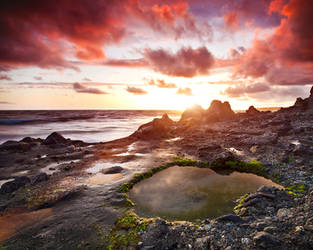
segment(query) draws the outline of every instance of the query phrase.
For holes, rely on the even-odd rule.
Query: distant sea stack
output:
[[[248,110],[246,112],[247,115],[251,116],[260,114],[261,112],[254,107],[255,106],[250,106]]]

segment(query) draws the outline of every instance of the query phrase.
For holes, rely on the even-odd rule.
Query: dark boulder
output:
[[[26,137],[24,138],[19,142],[22,142],[30,144],[31,146],[40,145],[43,141],[42,139],[38,138],[37,139],[30,137]]]
[[[31,144],[24,142],[11,141],[7,141],[0,145],[0,150],[4,150],[19,151],[28,151],[32,146]]]
[[[41,182],[46,181],[49,179],[48,175],[45,173],[41,173],[37,175],[32,178],[32,184],[34,185]]]
[[[69,141],[60,134],[56,132],[54,132],[48,136],[43,142],[43,144],[47,145],[62,144],[67,144],[68,142]]]
[[[223,165],[228,161],[238,161],[239,159],[238,157],[231,152],[226,150],[213,156],[212,157],[211,161],[213,165],[213,168],[218,168],[218,167]]]
[[[279,239],[272,235],[266,232],[258,232],[254,238],[253,239],[256,245],[257,246],[264,249],[270,249],[268,248],[276,249],[281,246],[281,241],[280,243]]]
[[[146,140],[153,139],[162,138],[170,136],[170,132],[175,122],[170,119],[167,114],[163,114],[162,118],[157,118],[150,122],[139,127],[139,128],[136,132],[131,135],[137,138]]]
[[[235,114],[230,105],[229,102],[226,102],[222,103],[221,101],[217,100],[213,100],[210,106],[206,112],[205,117],[206,115],[206,121],[210,122],[214,122],[221,121],[230,120],[235,118]]]
[[[236,215],[230,214],[226,214],[228,215],[221,216],[217,218],[216,217],[216,221],[228,222],[241,223],[245,221],[240,217]]]
[[[0,190],[0,194],[4,194],[11,193],[26,185],[30,183],[30,179],[28,177],[24,176],[20,177],[16,177],[15,180],[8,182],[5,183],[1,186]]]
[[[115,166],[117,167],[112,167],[108,169],[103,170],[102,173],[105,174],[112,174],[121,173],[123,170],[123,168],[119,166]]]

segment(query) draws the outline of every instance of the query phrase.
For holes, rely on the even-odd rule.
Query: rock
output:
[[[312,217],[308,219],[305,224],[304,227],[305,230],[312,231],[313,233],[313,217]]]
[[[241,243],[245,245],[249,245],[251,241],[249,238],[241,238]]]
[[[41,182],[46,181],[49,179],[48,175],[45,173],[41,173],[33,177],[32,182],[33,186],[34,185]]]
[[[108,169],[103,170],[102,173],[105,174],[113,174],[120,173],[124,170],[123,168],[119,166],[114,166],[116,167],[112,167]]]
[[[206,115],[206,121],[208,122],[212,122],[221,121],[230,120],[235,118],[235,114],[230,105],[229,102],[226,102],[222,103],[221,101],[217,100],[213,100],[210,105],[210,106],[206,112],[205,117]]]
[[[43,144],[47,145],[62,144],[67,144],[68,142],[68,140],[66,139],[60,134],[56,132],[54,132],[48,136],[43,142]]]
[[[130,136],[136,137],[136,138],[145,140],[154,139],[165,137],[167,137],[170,135],[170,131],[175,122],[170,119],[167,114],[163,114],[162,118],[157,118],[150,122],[139,127],[137,131],[136,131]]]
[[[304,109],[308,108],[307,107],[307,102],[300,97],[298,98],[297,98],[295,103],[294,106],[294,107]]]
[[[189,120],[199,120],[203,118],[205,111],[200,105],[195,105],[191,107],[189,107],[185,110],[181,116],[179,123],[185,122]]]
[[[24,142],[10,141],[8,141],[0,145],[0,150],[4,150],[21,151],[26,151],[28,150],[33,146],[28,143]]]
[[[230,221],[236,223],[240,223],[244,222],[242,218],[236,215],[230,214],[226,214],[228,215],[221,216],[217,218],[216,217],[216,221]]]
[[[285,124],[277,128],[277,135],[280,136],[284,136],[288,135],[288,132],[292,130],[293,127],[289,124],[287,124],[289,123]]]
[[[263,186],[265,185],[262,186],[256,190],[258,191],[256,192],[263,193],[271,193],[277,191],[278,191],[280,190],[275,187],[269,186]]]
[[[266,249],[273,247],[278,247],[281,245],[279,240],[274,236],[266,232],[265,232],[261,231],[263,232],[258,232],[254,238],[253,239],[256,245],[259,247]]]
[[[212,159],[211,159],[213,163],[215,162],[221,164],[223,164],[228,161],[237,161],[238,159],[238,157],[231,152],[229,151],[225,151],[223,152],[222,152],[212,157]]]
[[[38,138],[39,139],[37,139],[30,137],[26,137],[24,138],[19,142],[23,142],[28,143],[32,145],[39,145],[41,144],[43,140]]]
[[[28,177],[24,176],[20,177],[16,177],[15,180],[8,182],[4,183],[1,187],[0,189],[0,193],[3,194],[11,193],[26,185],[30,183],[30,179]]]
[[[258,150],[258,146],[255,145],[253,146],[249,149],[251,153],[255,154],[257,151]]]
[[[300,144],[296,145],[293,151],[292,151],[295,155],[300,156],[309,156],[313,155],[313,148],[312,150],[310,146],[302,145],[304,144]]]
[[[248,110],[246,112],[247,115],[252,116],[260,114],[261,112],[254,107],[255,106],[250,106]]]
[[[194,249],[199,250],[204,250],[209,249],[210,243],[210,237],[208,236],[204,236],[206,237],[198,238],[195,240]]]
[[[278,231],[278,228],[273,226],[268,226],[266,227],[265,227],[263,231],[267,232],[268,233],[274,233]]]
[[[277,213],[277,217],[280,219],[286,217],[287,217],[291,214],[289,209],[285,208],[282,208],[278,210]]]

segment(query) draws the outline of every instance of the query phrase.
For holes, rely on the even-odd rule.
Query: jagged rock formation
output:
[[[221,101],[217,100],[213,100],[210,106],[206,112],[206,121],[208,122],[212,122],[228,120],[235,118],[235,114],[230,105],[229,102],[226,102],[222,103]]]
[[[284,112],[289,111],[304,112],[309,115],[312,115],[313,113],[313,86],[310,91],[310,96],[307,98],[303,99],[300,97],[297,98],[295,104],[292,106],[288,108],[283,108],[279,111]]]
[[[254,107],[255,106],[250,106],[248,110],[246,112],[247,115],[251,116],[260,114],[261,112]]]
[[[172,127],[175,123],[174,121],[169,118],[167,114],[163,114],[162,118],[155,118],[153,121],[143,125],[139,127],[137,131],[131,135],[139,139],[144,139],[144,140],[157,138],[168,137],[172,128]]]
[[[191,107],[188,107],[183,113],[180,120],[180,123],[189,120],[193,119],[194,120],[201,120],[203,118],[205,111],[200,105],[195,105]]]
[[[60,134],[56,132],[54,132],[48,136],[43,142],[43,144],[47,145],[58,144],[67,144],[68,142],[68,140],[66,139]]]

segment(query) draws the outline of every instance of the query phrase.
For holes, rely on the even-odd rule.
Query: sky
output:
[[[251,105],[258,107],[291,106],[297,97],[307,97],[313,81],[313,0],[141,0],[0,0],[0,109],[175,109],[182,110],[195,103],[207,108],[213,99],[229,101],[233,109],[246,109]]]

